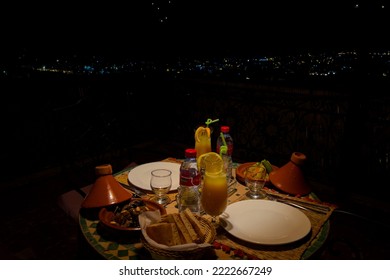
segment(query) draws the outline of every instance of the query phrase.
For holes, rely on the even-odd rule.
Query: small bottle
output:
[[[227,153],[231,158],[233,154],[233,139],[231,135],[230,134],[230,127],[228,126],[221,126],[220,128],[220,132],[222,132],[227,146]],[[220,146],[224,145],[223,140],[221,136],[219,136],[216,143],[216,153],[220,154]]]
[[[180,167],[180,185],[178,189],[178,194],[177,201],[179,213],[183,211],[188,208],[194,213],[200,215],[200,191],[199,189],[201,181],[201,175],[197,165],[196,156],[196,150],[190,148],[185,150],[185,158]]]
[[[224,167],[226,171],[227,178],[228,184],[232,179],[233,159],[232,161],[233,147],[233,139],[231,135],[230,134],[230,127],[228,126],[221,126],[220,130],[221,134],[219,136],[217,140],[216,148],[216,152],[221,155],[224,162]],[[226,144],[227,148],[227,149],[226,153],[220,153],[221,151],[221,146],[225,146]]]

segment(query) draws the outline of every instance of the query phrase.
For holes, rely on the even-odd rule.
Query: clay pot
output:
[[[90,191],[85,198],[81,206],[83,208],[91,208],[104,207],[123,202],[132,198],[132,194],[125,189],[112,175],[112,168],[110,164],[106,164],[95,167],[95,170],[97,178]]]
[[[286,193],[293,195],[306,195],[311,192],[311,188],[306,181],[303,174],[301,168],[306,160],[306,156],[302,153],[298,152],[294,152],[291,157],[290,161],[280,168],[270,173],[269,176],[271,183],[278,189]]]

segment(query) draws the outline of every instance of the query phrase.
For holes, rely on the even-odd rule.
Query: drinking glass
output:
[[[249,166],[245,171],[245,183],[246,187],[250,190],[246,193],[247,198],[252,199],[262,199],[266,197],[266,194],[262,190],[266,182],[266,173],[267,175],[265,168],[261,168],[253,166]]]
[[[167,169],[156,169],[152,171],[151,170],[151,174],[150,185],[155,195],[151,199],[151,200],[163,205],[164,205],[170,202],[170,197],[166,194],[170,191],[172,183],[172,171],[171,171]]]
[[[218,227],[218,221],[217,217],[222,214],[225,210],[227,206],[227,198],[228,198],[226,173],[209,173],[206,169],[201,195],[201,203],[204,211],[212,217],[212,224],[216,227]]]
[[[212,151],[211,144],[211,137],[212,129],[207,127],[208,128],[210,132],[210,137],[206,130],[206,126],[200,125],[195,131],[195,149],[197,152],[196,157],[197,161],[199,157],[204,154],[208,153]],[[203,186],[203,181],[205,173],[205,170],[203,166],[200,166],[201,181],[201,185],[200,188],[204,187]]]
[[[195,141],[195,148],[197,152],[196,158],[197,158],[203,154],[207,153],[212,151],[211,144],[211,136],[209,136],[208,135],[204,130],[199,136],[199,141]],[[211,135],[213,129],[209,128],[210,130],[210,135]]]

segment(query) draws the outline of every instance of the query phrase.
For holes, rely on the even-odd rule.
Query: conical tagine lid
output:
[[[271,172],[269,176],[271,183],[278,189],[286,193],[293,195],[306,195],[311,192],[311,188],[306,181],[302,172],[301,167],[304,163],[307,157],[302,153],[298,152],[294,152],[291,157],[290,161],[280,168],[276,170]]]
[[[120,184],[112,175],[112,168],[110,164],[106,164],[95,167],[95,170],[97,178],[90,191],[85,198],[81,206],[84,208],[89,208],[104,207],[123,202],[132,198],[132,194],[123,187]]]

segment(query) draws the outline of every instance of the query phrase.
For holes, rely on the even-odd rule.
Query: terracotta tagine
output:
[[[125,189],[112,175],[112,167],[110,164],[106,164],[95,167],[95,171],[97,178],[90,191],[85,198],[81,206],[83,208],[91,208],[104,207],[123,202],[132,198],[132,194]]]
[[[290,161],[280,168],[270,173],[269,176],[271,183],[278,189],[286,193],[293,195],[306,195],[310,193],[311,189],[305,179],[301,169],[302,166],[306,160],[306,156],[302,153],[298,152],[294,152],[291,157]]]

